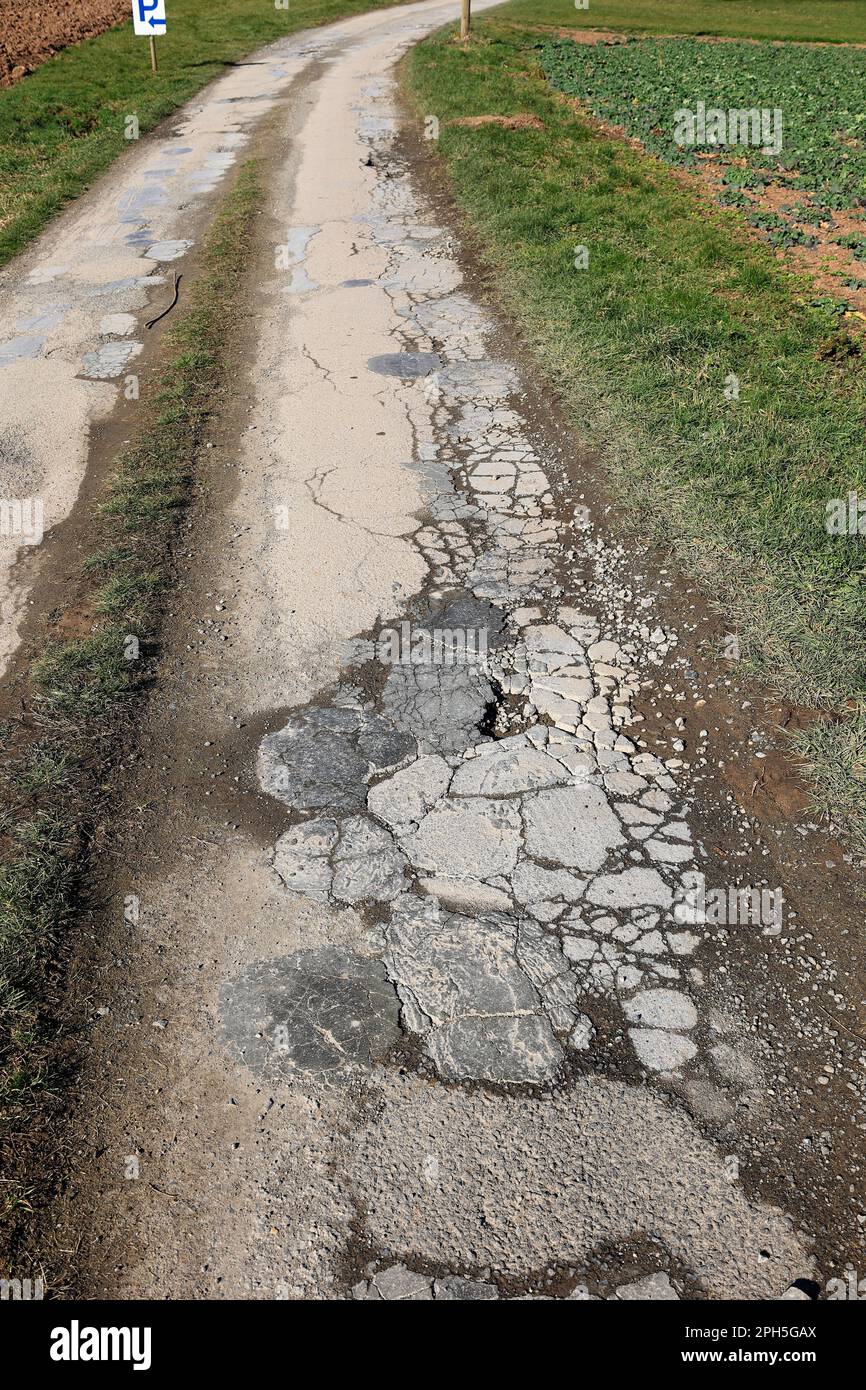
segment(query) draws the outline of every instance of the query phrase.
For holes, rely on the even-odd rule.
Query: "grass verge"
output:
[[[84,865],[101,834],[107,776],[129,743],[127,731],[150,671],[147,655],[160,630],[160,595],[170,573],[173,540],[192,479],[204,425],[226,387],[223,352],[240,304],[240,285],[248,265],[254,218],[263,201],[256,161],[244,164],[207,237],[187,312],[168,336],[169,359],[143,431],[119,459],[93,524],[94,546],[75,589],[74,616],[78,637],[47,642],[21,691],[23,714],[2,730],[10,750],[0,774],[4,810],[0,829],[0,1148],[14,1138],[23,1152],[35,1110],[49,1099],[57,1079],[58,1024],[67,934]],[[26,1190],[8,1179],[0,1190],[0,1221],[28,1204]]]
[[[866,462],[862,446],[866,385],[858,346],[840,338],[835,319],[807,282],[785,271],[769,249],[751,242],[737,212],[717,208],[658,161],[599,131],[550,87],[539,63],[544,40],[509,23],[510,8],[477,20],[468,47],[444,31],[412,49],[405,74],[418,114],[436,113],[442,126],[437,149],[509,309],[564,398],[579,434],[599,447],[636,528],[669,546],[725,612],[750,670],[793,702],[833,712],[799,737],[820,806],[866,845],[866,661],[863,650],[866,560],[863,538],[827,535],[826,504],[853,491],[866,498]],[[457,124],[463,116],[533,114],[542,128]],[[589,248],[589,268],[575,269],[575,247]],[[724,389],[732,374],[740,379],[739,399]]]
[[[395,0],[291,0],[290,8],[278,8],[269,0],[172,0],[166,36],[158,38],[159,72],[155,77],[150,70],[147,41],[133,34],[131,21],[64,50],[12,87],[0,90],[0,267],[23,248],[65,204],[85,190],[126,147],[125,118],[135,114],[142,135],[228,67],[259,46],[299,30],[399,2]]]

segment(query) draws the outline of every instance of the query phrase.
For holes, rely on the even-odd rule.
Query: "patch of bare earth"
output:
[[[10,86],[66,46],[101,33],[127,17],[130,11],[128,0],[2,0],[2,24],[0,28],[0,86]]]
[[[554,37],[568,39],[576,43],[585,45],[602,44],[621,44],[649,39],[655,41],[675,39],[684,39],[710,44],[744,43],[759,44],[769,43],[777,47],[795,45],[812,48],[837,47],[852,48],[865,48],[866,44],[858,43],[841,43],[831,41],[755,38],[745,36],[696,34],[659,33],[627,34],[605,29],[576,29],[543,25],[525,25],[514,23],[511,27],[520,28]]]
[[[514,130],[527,129],[544,130],[543,122],[536,116],[530,113],[518,113],[510,116],[494,114],[487,114],[470,117],[459,118],[447,123],[455,126],[475,128],[487,125],[496,125],[505,129]]]
[[[830,211],[813,207],[814,191],[790,186],[797,171],[768,170],[763,173],[766,181],[762,190],[749,189],[744,191],[751,207],[741,210],[746,216],[749,211],[773,213],[790,227],[802,230],[814,241],[814,245],[794,245],[775,249],[776,257],[800,273],[808,274],[821,294],[845,301],[848,306],[845,316],[850,329],[863,333],[866,322],[866,263],[847,247],[839,244],[840,240],[853,234],[866,237],[866,216],[852,209]],[[724,187],[724,173],[729,168],[745,167],[746,160],[707,154],[702,157],[698,172],[692,177],[709,188],[716,199]],[[750,233],[759,240],[767,241],[758,229],[749,227]],[[861,289],[844,283],[848,280],[863,282]],[[791,205],[799,205],[796,214]]]

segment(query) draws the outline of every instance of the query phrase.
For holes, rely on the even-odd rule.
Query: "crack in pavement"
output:
[[[393,663],[379,703],[394,725],[411,733],[421,756],[439,748],[449,759],[436,765],[426,758],[391,775],[403,799],[407,781],[420,775],[423,816],[406,823],[389,803],[390,781],[378,782],[365,794],[369,770],[354,785],[352,807],[360,812],[363,793],[375,819],[341,825],[323,853],[320,824],[280,837],[275,850],[276,869],[287,886],[324,900],[392,902],[398,915],[380,942],[403,1001],[404,1021],[423,1037],[429,1054],[449,1076],[492,1081],[548,1080],[563,1062],[562,1037],[574,1032],[585,1048],[590,1034],[579,1000],[583,995],[610,994],[620,1001],[638,1059],[653,1072],[676,1073],[698,1054],[691,980],[683,963],[700,941],[677,920],[688,891],[678,867],[695,859],[688,824],[672,804],[675,782],[658,758],[640,751],[625,734],[637,685],[638,645],[604,638],[598,620],[565,603],[550,580],[560,531],[547,478],[513,399],[519,384],[512,366],[486,357],[490,326],[463,296],[458,302],[459,326],[454,350],[450,339],[457,317],[452,294],[440,296],[426,263],[442,232],[399,222],[409,240],[397,241],[388,209],[365,216],[374,240],[390,251],[384,279],[392,302],[399,291],[412,291],[402,319],[436,343],[438,352],[408,349],[371,358],[368,364],[401,380],[435,371],[437,401],[409,404],[419,461],[444,462],[450,476],[427,481],[426,559],[437,564],[438,598],[449,583],[511,615],[516,632],[506,647],[486,661]],[[443,964],[435,952],[415,984],[398,973],[400,936],[418,926],[425,941],[436,940],[437,915],[450,908],[466,914],[496,910],[510,915],[465,923],[454,950],[465,950],[471,929],[477,956],[456,1015],[420,1007],[418,992]],[[469,1025],[482,1019],[519,1017],[484,1006],[486,991],[540,983],[516,949],[523,915],[535,918],[546,972],[561,982],[558,1000],[535,1020],[529,1050],[506,1021],[499,1033]],[[522,698],[524,730],[487,747],[476,739],[496,681],[499,691]],[[278,751],[298,730],[290,720],[280,741],[271,735],[262,748],[263,784],[294,810],[311,809],[295,792]],[[450,533],[438,527],[451,507],[476,526],[480,541],[457,522],[460,545],[451,564]],[[409,195],[396,199],[393,173],[383,195],[377,182],[372,202],[399,203],[402,220],[412,211]],[[328,762],[314,732],[300,735],[312,760]],[[425,801],[426,779],[447,774],[447,785]],[[662,632],[653,645],[661,657],[677,640]],[[433,1014],[446,1026],[448,1042],[434,1036]],[[319,809],[340,810],[323,792]],[[457,268],[450,265],[443,278],[449,291]],[[334,699],[352,704],[352,692],[336,691]],[[358,770],[343,762],[348,783]],[[484,970],[485,945],[495,964]]]

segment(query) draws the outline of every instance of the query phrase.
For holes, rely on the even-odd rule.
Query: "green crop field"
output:
[[[648,39],[617,46],[551,41],[542,50],[543,66],[554,87],[583,101],[592,113],[607,123],[620,126],[667,162],[689,168],[696,164],[696,147],[675,143],[676,113],[681,108],[694,109],[701,100],[707,109],[755,108],[780,111],[781,151],[768,158],[761,146],[737,146],[736,157],[747,166],[728,173],[731,186],[751,187],[760,182],[768,165],[785,173],[788,188],[816,191],[814,205],[827,208],[851,207],[866,197],[866,50],[741,43],[710,44],[690,39]]]
[[[516,0],[507,7],[508,19],[527,26],[604,29],[662,34],[706,34],[730,37],[782,39],[819,42],[866,43],[866,4],[861,0],[589,0],[588,9],[575,9],[574,0]]]

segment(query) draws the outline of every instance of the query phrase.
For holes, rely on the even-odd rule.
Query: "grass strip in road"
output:
[[[170,576],[173,543],[194,474],[204,426],[227,387],[224,353],[239,308],[241,279],[247,273],[254,222],[263,200],[256,162],[244,164],[209,233],[190,293],[190,308],[167,337],[169,358],[143,430],[119,460],[89,528],[94,540],[78,581],[71,582],[77,637],[46,641],[20,694],[25,716],[7,721],[2,733],[7,749],[0,778],[0,982],[0,1156],[14,1138],[20,1159],[32,1141],[31,1124],[39,1107],[49,1102],[57,1081],[58,1022],[67,934],[88,854],[100,836],[106,797],[106,777],[130,748],[129,731],[152,665],[147,656],[160,634],[161,594]],[[0,1192],[0,1231],[29,1201],[26,1188],[6,1178]]]
[[[725,612],[749,669],[791,701],[831,712],[799,738],[812,770],[818,803],[866,845],[866,588],[866,545],[862,536],[829,535],[825,526],[828,500],[866,492],[863,428],[866,411],[866,379],[857,345],[841,341],[833,314],[814,299],[809,283],[785,271],[768,248],[751,242],[737,212],[715,207],[660,162],[599,131],[549,86],[539,62],[545,40],[508,22],[510,8],[477,19],[468,47],[443,31],[411,50],[405,76],[419,116],[436,115],[441,123],[437,150],[507,306],[563,397],[581,436],[598,446],[636,528],[668,546]],[[459,124],[465,117],[522,114],[538,118],[511,129],[495,123]],[[575,268],[577,246],[589,248],[588,269]],[[725,389],[732,375],[740,379],[739,399]]]
[[[167,33],[157,39],[158,75],[151,74],[147,40],[134,35],[130,16],[121,26],[67,48],[11,87],[0,90],[0,267],[23,248],[65,204],[85,190],[127,146],[126,119],[135,115],[140,133],[144,134],[227,68],[258,47],[302,29],[393,4],[398,0],[292,0],[289,8],[278,8],[269,0],[171,0]]]

